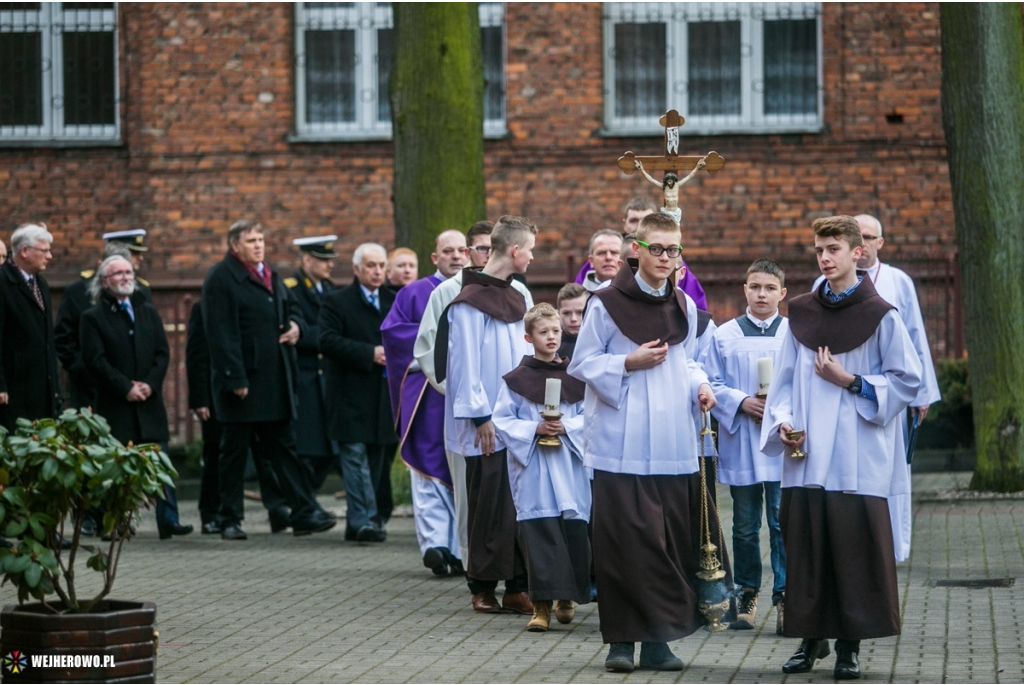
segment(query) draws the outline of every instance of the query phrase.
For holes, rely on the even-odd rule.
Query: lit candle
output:
[[[561,380],[556,378],[547,378],[545,385],[545,408],[549,408],[557,411],[560,404]]]
[[[757,360],[758,374],[759,394],[767,395],[773,371],[773,359],[769,357],[767,358],[761,358]]]

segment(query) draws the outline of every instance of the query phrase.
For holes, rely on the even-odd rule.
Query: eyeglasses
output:
[[[480,246],[474,246],[469,248],[469,249],[477,252],[482,255],[489,254],[491,250],[491,246],[478,245]]]
[[[132,277],[135,273],[132,271],[118,271],[114,272],[110,272],[104,275],[108,279],[115,278],[119,279],[121,278]]]
[[[637,240],[637,243],[648,250],[652,256],[658,257],[665,253],[670,258],[676,258],[680,256],[681,252],[681,246],[674,246],[666,247],[659,245],[650,245],[645,242]]]
[[[47,254],[52,254],[52,250],[48,247],[46,248],[42,248],[34,246],[25,246],[29,249],[36,250],[42,253]]]

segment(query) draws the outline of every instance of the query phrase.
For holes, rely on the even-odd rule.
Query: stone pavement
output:
[[[160,637],[158,676],[164,682],[809,682],[832,682],[832,656],[806,676],[784,676],[780,669],[798,642],[774,635],[775,613],[762,609],[756,630],[710,634],[703,631],[671,645],[687,666],[681,674],[638,671],[630,675],[606,673],[596,605],[580,606],[575,623],[540,634],[525,632],[526,616],[473,614],[464,581],[453,578],[437,579],[421,565],[411,519],[393,520],[386,544],[370,546],[344,542],[342,525],[329,533],[303,538],[270,534],[263,510],[250,501],[249,541],[230,543],[197,534],[159,542],[151,516],[144,518],[140,536],[126,546],[113,596],[157,602]],[[1024,677],[1024,649],[1016,607],[1024,598],[1024,582],[1004,588],[931,587],[934,580],[1024,578],[1024,500],[976,502],[929,502],[927,493],[966,484],[969,474],[928,474],[915,476],[915,534],[911,560],[899,566],[903,612],[903,636],[863,642],[860,658],[866,682],[1021,682]],[[182,502],[183,520],[198,524],[195,502]],[[762,547],[766,556],[763,597],[771,596],[766,535]],[[727,488],[723,488],[723,524],[730,528]],[[5,586],[3,601],[14,601],[10,588]],[[332,498],[324,506],[338,507]]]

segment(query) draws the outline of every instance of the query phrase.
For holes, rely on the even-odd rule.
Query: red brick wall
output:
[[[335,232],[343,236],[337,276],[348,279],[347,260],[356,244],[370,239],[393,245],[390,143],[288,143],[293,124],[293,7],[285,4],[156,4],[120,4],[123,147],[76,149],[0,149],[0,209],[7,231],[29,218],[48,222],[56,237],[55,259],[47,276],[58,286],[95,261],[104,231],[141,226],[150,231],[151,250],[143,274],[157,287],[169,321],[174,307],[223,253],[226,227],[237,218],[255,215],[269,229],[270,259],[288,270],[294,258],[289,242],[297,235]],[[720,321],[742,310],[741,277],[751,259],[771,255],[789,268],[793,294],[809,283],[815,271],[808,226],[816,217],[837,212],[875,214],[885,223],[885,257],[919,277],[936,354],[952,352],[957,324],[948,319],[956,304],[946,262],[955,252],[954,227],[941,121],[938,7],[935,3],[823,5],[825,130],[820,134],[684,137],[681,148],[690,153],[718,150],[729,163],[715,178],[701,173],[683,192],[686,258],[708,289],[712,311]],[[593,229],[618,226],[623,204],[635,193],[650,193],[650,186],[618,172],[614,161],[626,150],[654,154],[661,139],[603,137],[602,16],[598,3],[509,4],[507,8],[507,105],[509,136],[486,143],[488,214],[522,213],[537,221],[542,231],[530,280],[537,285],[562,283],[568,254],[579,264]],[[886,114],[902,114],[902,124],[887,123]]]

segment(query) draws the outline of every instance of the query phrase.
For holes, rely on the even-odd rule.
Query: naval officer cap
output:
[[[132,229],[121,231],[109,232],[102,235],[102,239],[108,242],[115,242],[122,243],[129,250],[135,252],[145,252],[149,250],[144,244],[144,240],[146,233],[146,229]]]
[[[335,235],[311,237],[298,238],[293,240],[293,245],[299,247],[301,251],[309,254],[314,257],[322,259],[331,259],[339,257],[338,253],[334,251],[334,243],[339,238]]]

